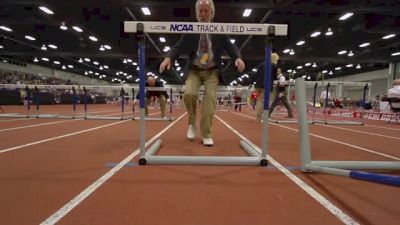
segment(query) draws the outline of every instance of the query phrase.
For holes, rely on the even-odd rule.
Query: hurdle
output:
[[[298,116],[299,124],[300,145],[301,169],[304,172],[317,172],[353,178],[356,179],[374,182],[396,186],[400,186],[400,176],[394,176],[376,173],[357,171],[358,170],[400,170],[400,162],[392,161],[322,161],[312,160],[311,155],[307,117],[306,107],[305,83],[303,78],[298,78],[295,83],[296,91]]]
[[[248,35],[262,35],[267,36],[266,40],[265,53],[266,66],[265,75],[265,85],[268,87],[271,74],[271,66],[270,62],[271,58],[272,41],[274,36],[287,36],[287,25],[277,24],[244,24],[222,23],[202,23],[180,22],[155,22],[133,21],[124,21],[124,29],[126,33],[136,33],[136,37],[138,45],[139,65],[139,73],[140,83],[139,87],[140,123],[140,156],[139,165],[154,164],[196,165],[257,165],[266,166],[268,163],[267,159],[268,137],[268,123],[264,122],[263,127],[263,144],[261,154],[247,145],[242,143],[241,147],[255,154],[246,157],[226,156],[155,156],[156,152],[161,147],[162,139],[156,140],[147,153],[145,147],[145,113],[144,109],[145,103],[144,97],[145,91],[145,76],[144,72],[145,66],[145,44],[144,46],[145,37],[144,33],[165,33],[198,34],[202,33]],[[266,91],[264,101],[264,116],[266,122],[268,116],[269,92]]]

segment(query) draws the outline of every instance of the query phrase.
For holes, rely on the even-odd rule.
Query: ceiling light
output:
[[[88,62],[92,61],[88,58],[84,58],[84,61]]]
[[[328,72],[327,70],[323,70],[322,73],[324,74]]]
[[[47,49],[48,48],[44,45],[42,45],[41,50],[46,51]]]
[[[288,69],[287,72],[290,73],[293,71],[290,69]]]
[[[333,72],[331,71],[327,74],[332,75],[333,75]]]
[[[299,46],[300,46],[304,44],[306,42],[304,41],[300,41],[295,44]]]
[[[83,63],[83,61],[81,57],[78,62],[81,63]]]
[[[330,27],[329,29],[328,27],[328,31],[324,34],[327,36],[329,36],[333,35],[333,32]]]
[[[297,66],[297,69],[302,69],[304,67],[300,66]]]
[[[308,76],[304,75],[303,74],[302,78],[306,78]]]
[[[253,72],[257,72],[259,70],[257,68],[253,68],[252,71]]]
[[[314,68],[317,67],[316,63],[313,63],[312,67]]]
[[[55,61],[52,63],[59,65],[61,63],[59,61]]]
[[[74,68],[73,65],[68,65],[68,68],[72,68],[70,69]]]
[[[336,67],[335,70],[341,70],[341,67]]]
[[[53,49],[57,49],[57,46],[52,44],[50,44],[47,46]]]
[[[290,51],[290,49],[286,49],[282,52],[285,53],[289,53]]]
[[[103,67],[101,65],[99,69],[102,70],[103,70]]]
[[[94,66],[95,65],[99,65],[99,62],[95,61],[93,61]]]
[[[387,35],[381,38],[384,39],[388,39],[392,38],[396,36],[395,34],[391,34]]]
[[[35,57],[33,61],[36,62],[40,61]]]
[[[400,52],[394,52],[396,53],[392,53],[391,56],[396,56],[400,55]]]
[[[295,55],[295,53],[293,49],[291,49],[289,53],[289,55]]]
[[[133,62],[132,65],[137,66],[137,63],[135,62]]]
[[[110,68],[106,65],[104,65],[102,66],[106,69]]]
[[[64,30],[68,30],[68,28],[69,27],[65,26],[65,24],[62,24],[60,27],[60,29]]]
[[[249,17],[252,11],[252,9],[245,9],[243,13],[243,17]]]
[[[133,62],[131,61],[133,60],[128,58],[127,61],[129,63]]]
[[[309,76],[307,76],[307,80],[311,80],[311,77]]]
[[[166,41],[167,40],[163,37],[159,37],[160,42],[165,43]]]
[[[0,49],[3,49],[4,48],[1,44],[0,47]]]
[[[99,41],[98,40],[95,36],[89,36],[89,39],[95,42]]]
[[[343,21],[351,17],[351,15],[352,17],[354,13],[350,12],[348,13],[347,13],[340,17],[339,20]]]
[[[366,42],[367,43],[360,44],[359,47],[362,47],[360,48],[365,47],[366,47],[370,45],[370,43]]]
[[[311,63],[306,63],[305,66],[307,67],[311,65]]]
[[[151,13],[148,7],[142,7],[141,9],[144,15],[151,15]]]
[[[124,58],[123,63],[126,64],[127,62],[126,58],[125,60]]]
[[[33,37],[28,35],[25,35],[25,38],[29,40],[35,41],[37,39]]]
[[[354,54],[351,50],[348,54],[349,58],[350,57],[354,56]]]
[[[12,32],[12,29],[8,27],[4,26],[0,26],[0,30],[1,29],[8,32]]]
[[[356,69],[361,69],[361,67],[359,63],[356,67]]]
[[[322,33],[318,31],[315,32],[310,35],[310,37],[316,37],[320,35]]]
[[[44,6],[40,6],[39,9],[46,13],[51,15],[55,13],[54,12],[46,7]]]
[[[339,51],[338,54],[341,55],[346,54],[348,52],[345,50],[341,50],[343,51]]]
[[[49,59],[44,57],[40,59],[44,60],[42,61],[49,61]]]
[[[349,68],[353,67],[353,64],[349,64],[347,65],[345,66]]]
[[[97,72],[95,72],[95,75],[98,76],[100,74]]]
[[[233,45],[235,43],[235,39],[230,39],[230,41]]]
[[[76,26],[71,27],[76,31],[79,32],[83,32],[83,31],[80,27]]]
[[[104,46],[100,46],[99,50],[101,51],[105,51],[105,50]]]
[[[63,65],[62,68],[64,71],[66,69],[65,65]]]
[[[104,45],[104,48],[108,50],[111,50],[112,49],[110,45]]]

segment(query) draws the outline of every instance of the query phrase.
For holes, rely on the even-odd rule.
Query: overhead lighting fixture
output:
[[[128,63],[132,63],[134,61],[132,59],[128,58],[127,61]]]
[[[60,27],[61,30],[68,30],[68,27],[64,25],[66,24],[63,23]]]
[[[328,71],[327,70],[323,70],[322,73],[323,74],[327,73]]]
[[[366,42],[367,43],[360,44],[359,47],[364,48],[362,47],[366,47],[370,45],[370,43]]]
[[[304,67],[300,66],[297,66],[297,69],[302,69]]]
[[[257,72],[259,70],[257,68],[253,68],[252,71],[253,72]]]
[[[40,59],[42,59],[42,60],[47,62],[48,60],[49,62],[49,59],[44,57]]]
[[[341,70],[341,67],[336,67],[335,70]]]
[[[291,49],[289,53],[289,55],[295,55],[295,53],[293,49]]]
[[[394,52],[396,53],[392,53],[391,56],[396,56],[400,55],[400,52]]]
[[[50,15],[53,15],[55,13],[53,11],[44,6],[40,6],[39,9],[46,13]]]
[[[47,46],[53,49],[57,49],[58,47],[56,45],[50,44]]]
[[[332,75],[333,75],[333,71],[331,71],[327,74]]]
[[[295,44],[299,46],[300,46],[304,44],[306,42],[304,41],[300,41]]]
[[[52,63],[59,65],[61,63],[59,61],[55,61]]]
[[[307,76],[307,80],[311,80],[311,77],[309,76]]]
[[[48,48],[44,45],[42,45],[41,50],[46,51],[47,49]]]
[[[99,62],[95,61],[93,61],[94,66],[95,65],[99,65]]]
[[[354,54],[351,50],[348,54],[349,58],[350,57],[354,56]]]
[[[99,49],[101,51],[105,51],[105,49],[103,45],[101,45]]]
[[[338,54],[338,55],[342,55],[347,53],[347,51],[345,50],[341,50],[343,51],[339,51]]]
[[[84,58],[84,61],[88,62],[92,61],[88,58]]]
[[[233,45],[235,43],[235,39],[230,39],[230,41]]]
[[[110,68],[106,65],[104,65],[102,66],[106,69],[108,69]]]
[[[75,67],[72,65],[68,65],[68,68],[72,68],[71,69]]]
[[[1,44],[0,47],[0,49],[3,49],[4,48]]]
[[[101,65],[99,69],[102,70],[103,70],[103,67]]]
[[[133,62],[132,65],[137,66],[137,62]]]
[[[252,9],[245,9],[243,13],[243,17],[249,17],[252,11]]]
[[[81,57],[78,62],[81,63],[83,63],[83,61]]]
[[[109,45],[104,45],[104,48],[108,50],[111,50],[113,48]]]
[[[328,28],[328,30],[325,34],[326,36],[330,36],[333,35],[333,32],[331,28]]]
[[[290,49],[286,49],[282,52],[286,54],[290,52]]]
[[[313,63],[312,67],[314,68],[317,67],[316,63]]]
[[[148,7],[142,7],[141,9],[144,15],[151,15],[151,13]]]
[[[39,62],[39,60],[35,57],[33,61],[35,62]]]
[[[348,13],[347,13],[340,17],[339,20],[343,21],[349,18],[355,14],[351,12],[350,12]]]
[[[361,69],[361,67],[359,63],[356,67],[356,69]]]
[[[125,59],[123,59],[123,63],[126,64],[127,62],[127,60]]]
[[[89,36],[89,39],[93,41],[93,42],[97,42],[99,40],[94,36]]]
[[[315,32],[310,35],[310,37],[316,37],[320,35],[322,33],[318,31]]]
[[[160,42],[165,43],[166,41],[167,40],[163,37],[159,37]]]
[[[83,31],[80,27],[76,26],[71,27],[76,31],[79,32],[83,32]]]
[[[4,26],[0,26],[0,30],[1,29],[8,32],[12,32],[12,29],[8,27]]]
[[[288,69],[287,72],[290,73],[292,72],[292,69]]]
[[[392,38],[396,36],[395,34],[391,34],[387,35],[381,38],[384,39],[388,39]]]
[[[311,63],[306,63],[305,66],[307,67],[311,66]]]
[[[33,37],[28,35],[25,35],[25,38],[29,40],[34,41],[37,39]]]
[[[65,65],[63,65],[62,68],[64,71],[66,69]]]
[[[349,68],[353,67],[353,64],[347,64],[346,67]]]

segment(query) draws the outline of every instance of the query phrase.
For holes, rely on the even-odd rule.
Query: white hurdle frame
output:
[[[203,165],[257,165],[266,166],[268,163],[267,159],[268,129],[268,123],[266,117],[263,124],[263,145],[261,155],[242,140],[239,145],[251,156],[243,157],[209,156],[154,156],[163,142],[159,138],[150,148],[146,153],[145,144],[144,91],[144,84],[145,74],[144,76],[145,60],[144,33],[154,33],[195,34],[205,33],[214,34],[252,35],[261,35],[269,37],[266,44],[266,76],[271,74],[270,58],[273,36],[287,36],[288,25],[279,24],[248,24],[226,23],[166,22],[124,21],[124,29],[126,33],[135,33],[138,41],[139,69],[140,68],[139,74],[140,82],[139,88],[140,106],[140,156],[139,165],[154,164]],[[268,117],[268,107],[264,107],[264,111]],[[266,97],[264,101],[270,101]]]
[[[389,170],[400,170],[400,162],[392,161],[330,161],[328,160],[324,161],[320,161],[312,160],[309,137],[309,131],[308,126],[306,106],[305,83],[303,78],[298,78],[295,83],[298,114],[299,125],[301,161],[301,168],[303,172],[323,172],[343,176],[344,169],[350,170],[354,169]],[[348,173],[346,172],[344,174]]]

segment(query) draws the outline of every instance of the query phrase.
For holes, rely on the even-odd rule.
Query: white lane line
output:
[[[330,141],[336,143],[348,146],[354,148],[371,153],[389,158],[397,160],[400,160],[400,158],[390,155],[374,151],[369,149],[354,145],[344,142],[329,138],[314,134],[309,132],[310,135],[315,137]],[[269,123],[269,125],[272,125],[280,127],[291,130],[297,132],[298,132],[298,130],[290,127],[284,126],[279,124]],[[253,117],[238,113],[235,113],[244,117],[255,119],[255,117]]]
[[[37,124],[24,126],[18,127],[9,128],[0,130],[0,132],[10,131],[22,129],[36,127],[48,125],[61,123],[77,121],[82,120],[84,120],[84,118],[81,118],[77,119],[70,119],[59,121],[45,123],[41,123]],[[121,113],[114,113],[112,114],[107,114],[107,116],[119,115]],[[58,118],[53,118],[56,119]]]
[[[26,120],[30,120],[34,118],[16,118],[18,119],[13,119],[7,120],[9,119],[0,120],[0,123],[5,122],[21,121]]]
[[[128,156],[109,171],[101,177],[88,187],[75,197],[62,207],[40,224],[41,225],[51,225],[55,224],[73,209],[84,200],[109,179],[135,157],[139,154],[140,149],[138,147],[133,153]],[[178,118],[148,141],[146,142],[145,147],[149,146],[153,142],[156,140],[164,133],[179,121],[182,117],[186,115],[186,112]]]
[[[374,136],[389,138],[394,139],[400,140],[400,138],[398,137],[396,137],[385,135],[374,133],[368,132],[357,130],[346,128],[336,126],[321,124],[315,124],[321,126],[326,126],[332,128],[344,130],[346,130],[359,133],[366,134]]]
[[[400,131],[400,129],[396,128],[386,127],[371,125],[364,125],[364,126],[377,128],[384,129],[395,130]]]
[[[352,218],[319,193],[295,175],[288,170],[277,161],[267,154],[267,160],[271,163],[290,179],[320,204],[324,207],[345,224],[350,225],[360,224]],[[229,125],[219,117],[214,116],[219,120],[232,131],[242,139],[246,141],[250,145],[260,153],[261,153],[261,149],[257,146],[251,142],[241,134]]]
[[[46,139],[39,141],[26,144],[9,148],[0,150],[0,154],[3,153],[10,151],[16,150],[22,148],[38,144],[55,140],[71,136],[87,132],[99,129],[110,126],[125,122],[132,121],[130,120],[123,120],[121,121],[116,122],[109,124],[103,125],[88,129],[76,132],[70,133],[65,135],[57,136],[52,138]],[[149,115],[154,115],[159,113],[161,112],[157,112]]]

